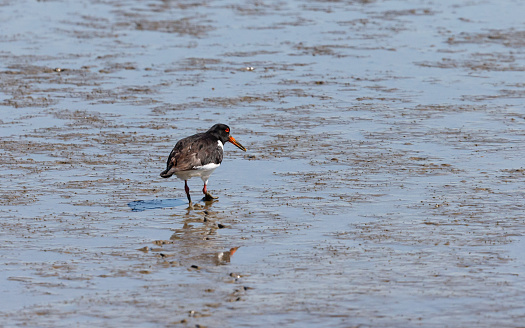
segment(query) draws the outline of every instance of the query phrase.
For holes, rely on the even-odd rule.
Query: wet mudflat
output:
[[[0,320],[4,326],[70,327],[149,326],[227,327],[231,326],[436,327],[450,326],[517,327],[525,321],[524,191],[525,87],[524,3],[520,1],[270,1],[266,2],[204,1],[5,1],[0,1],[0,152],[1,187],[0,192]],[[249,149],[245,154],[227,143],[223,165],[210,177],[209,188],[220,200],[187,211],[182,181],[158,177],[176,140],[207,129],[219,121],[231,125],[233,136]],[[203,186],[198,178],[189,182],[195,200]]]

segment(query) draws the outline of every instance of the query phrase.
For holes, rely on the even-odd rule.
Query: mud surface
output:
[[[72,327],[159,326],[257,327],[280,326],[321,327],[517,327],[525,322],[524,190],[525,112],[523,1],[244,1],[0,1],[0,169],[2,174],[0,193],[0,320],[4,326]],[[176,140],[221,122],[230,124],[233,136],[249,149],[246,154],[227,144],[224,164],[211,177],[208,189],[220,200],[187,210],[183,182],[158,177]],[[200,195],[201,181],[195,178],[189,182],[195,200]]]

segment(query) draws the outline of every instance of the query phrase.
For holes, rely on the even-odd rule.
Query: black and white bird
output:
[[[207,189],[208,180],[215,169],[219,167],[223,159],[223,151],[225,142],[230,142],[245,152],[247,150],[230,135],[230,128],[224,124],[216,124],[204,133],[199,133],[182,139],[178,141],[168,157],[166,170],[159,175],[164,178],[168,178],[175,174],[180,179],[185,181],[185,191],[191,208],[192,204],[187,181],[193,177],[200,177],[204,183],[203,191],[204,195],[204,200],[209,201],[216,198],[211,195]]]

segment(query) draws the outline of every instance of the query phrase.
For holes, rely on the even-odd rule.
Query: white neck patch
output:
[[[223,144],[219,139],[218,141],[218,145],[223,151],[224,148]]]

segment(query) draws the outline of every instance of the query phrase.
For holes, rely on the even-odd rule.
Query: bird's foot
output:
[[[204,197],[203,198],[204,201],[212,201],[218,199],[218,197],[216,197],[212,196],[209,192],[206,192]]]
[[[188,210],[193,210],[194,208],[192,202],[190,201],[188,205],[188,209],[187,207]]]

